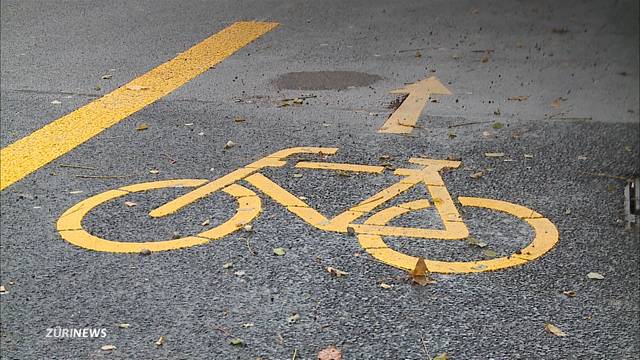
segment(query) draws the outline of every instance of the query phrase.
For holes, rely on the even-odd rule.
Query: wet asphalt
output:
[[[640,174],[638,46],[638,3],[631,1],[511,2],[321,1],[301,4],[277,1],[259,2],[68,2],[2,1],[0,121],[3,147],[129,81],[235,21],[250,19],[277,21],[280,26],[197,78],[1,192],[0,281],[7,291],[0,295],[0,342],[2,359],[292,359],[316,359],[319,350],[336,345],[346,359],[430,359],[445,352],[450,359],[635,359],[640,349],[639,233],[624,229],[624,180]],[[501,199],[534,209],[553,222],[561,235],[557,246],[546,255],[522,266],[494,272],[453,275],[434,274],[435,284],[422,287],[411,284],[405,272],[375,260],[360,247],[355,237],[315,229],[263,194],[263,213],[252,223],[253,231],[240,231],[204,245],[143,256],[93,252],[68,244],[54,228],[63,211],[89,196],[126,185],[158,180],[189,178],[214,179],[283,148],[300,146],[339,147],[335,162],[409,167],[409,157],[460,158],[464,166],[442,174],[451,195]],[[165,219],[149,219],[148,211],[186,191],[175,189],[133,194],[97,208],[88,215],[82,225],[95,236],[126,241],[146,241],[201,232],[205,219],[217,224],[235,213],[236,203],[218,192]],[[394,174],[345,176],[329,172],[294,169],[292,161],[285,168],[264,170],[264,174],[329,217],[399,180]],[[430,101],[410,136],[377,133],[399,97],[388,92],[428,76],[437,76],[453,93]],[[532,230],[517,218],[487,210],[463,208],[461,213],[473,236],[501,256],[511,254],[531,242]],[[482,250],[463,242],[388,238],[388,245],[416,256],[449,261],[486,259]],[[47,337],[47,328],[106,328],[106,337],[90,338]],[[428,228],[442,226],[433,209],[399,218],[395,224]],[[397,198],[391,204],[431,197],[421,186]],[[549,322],[567,334],[559,338],[544,329]],[[326,272],[326,266],[349,272],[340,279]],[[298,97],[305,102],[282,108],[283,100]],[[603,281],[586,278],[589,271],[604,275]],[[504,152],[504,157],[488,158],[487,152]],[[81,175],[116,177],[106,179],[77,177]],[[230,344],[232,339],[242,339],[243,347]],[[225,150],[229,139],[238,145]],[[283,257],[272,251],[284,247]],[[148,130],[135,130],[143,122]]]

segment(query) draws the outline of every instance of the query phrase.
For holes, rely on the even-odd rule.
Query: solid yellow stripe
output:
[[[159,66],[106,95],[60,118],[27,136],[7,146],[0,151],[0,191],[41,167],[61,156],[110,127],[173,91],[220,62],[259,37],[276,27],[278,23],[268,22],[237,22],[190,48],[173,59]]]

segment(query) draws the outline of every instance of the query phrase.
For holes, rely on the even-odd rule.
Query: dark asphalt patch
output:
[[[280,89],[305,90],[341,90],[356,87],[362,87],[370,85],[383,78],[378,75],[352,71],[318,71],[314,72],[293,72],[284,74],[274,80],[274,84]]]

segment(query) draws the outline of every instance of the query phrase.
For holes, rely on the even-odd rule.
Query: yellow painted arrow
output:
[[[399,107],[388,119],[378,131],[380,133],[406,134],[410,133],[416,126],[418,118],[426,104],[432,94],[453,95],[436,77],[430,77],[428,78],[406,86],[402,88],[391,91],[391,93],[400,93],[409,94]]]

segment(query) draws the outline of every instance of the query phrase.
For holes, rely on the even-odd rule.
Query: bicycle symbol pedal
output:
[[[393,173],[400,178],[397,182],[330,219],[325,216],[263,174],[261,170],[268,168],[281,168],[287,164],[287,159],[296,154],[334,155],[338,148],[306,147],[297,147],[278,151],[214,180],[202,179],[183,179],[146,182],[122,187],[95,195],[81,201],[62,214],[57,223],[57,228],[62,238],[72,244],[89,250],[119,253],[138,253],[144,250],[157,251],[174,250],[203,244],[220,239],[242,228],[256,218],[262,210],[262,199],[252,190],[238,183],[246,182],[315,228],[326,231],[346,233],[352,229],[363,249],[377,260],[392,266],[406,270],[412,270],[418,258],[393,249],[385,242],[384,237],[405,237],[435,240],[463,240],[469,237],[469,231],[458,210],[440,174],[442,169],[459,167],[461,162],[455,161],[415,158],[410,158],[409,163],[418,167],[396,169]],[[82,221],[91,210],[107,202],[134,193],[143,192],[166,188],[195,188],[149,212],[150,217],[160,218],[177,212],[181,209],[220,190],[236,199],[238,206],[236,213],[225,222],[197,234],[177,239],[141,242],[128,242],[104,239],[91,234],[83,228]],[[526,223],[533,229],[533,239],[526,247],[508,256],[478,261],[444,261],[425,259],[428,269],[432,272],[443,273],[465,273],[497,270],[519,265],[541,257],[555,246],[559,238],[558,230],[552,222],[538,213],[523,206],[504,201],[477,197],[458,197],[458,202],[464,207],[483,208],[509,214]],[[443,224],[443,229],[428,229],[388,225],[394,219],[412,212],[426,209],[434,207]],[[380,174],[386,169],[381,166],[327,162],[299,161],[294,166],[298,168],[361,173]],[[433,204],[426,199],[415,200],[374,211],[419,184],[423,184],[430,194]],[[355,223],[363,218],[363,222]]]

